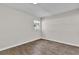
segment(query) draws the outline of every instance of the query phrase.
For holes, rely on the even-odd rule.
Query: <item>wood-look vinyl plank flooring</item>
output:
[[[43,39],[39,39],[35,41],[34,41],[21,45],[11,48],[6,50],[0,51],[0,55],[79,55],[79,47],[69,45],[61,43],[55,42],[56,41],[51,41]]]

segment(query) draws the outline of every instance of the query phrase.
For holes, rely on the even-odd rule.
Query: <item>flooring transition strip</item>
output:
[[[57,42],[44,39],[39,39],[28,43],[17,46],[6,50],[0,51],[0,55],[79,55],[79,47],[69,45],[61,43],[59,43]]]

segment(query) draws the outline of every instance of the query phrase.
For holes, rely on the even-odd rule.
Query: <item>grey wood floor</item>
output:
[[[79,55],[79,47],[68,45],[61,43],[56,42],[43,39],[38,39],[38,40],[24,44],[19,46],[15,47],[2,51],[0,51],[0,55]]]

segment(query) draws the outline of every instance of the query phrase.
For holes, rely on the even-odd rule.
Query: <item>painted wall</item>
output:
[[[8,7],[7,7],[0,5],[0,50],[1,50],[11,47],[21,44],[25,42],[30,42],[28,41],[34,40],[40,37],[39,34],[39,32],[36,33],[34,30],[33,25],[33,21],[34,17],[29,14],[21,12],[22,11],[18,11],[15,9],[11,9]]]
[[[79,10],[76,10],[72,11],[65,13],[53,16],[48,17],[42,20],[44,21],[42,22],[43,24],[42,23],[43,27],[42,25],[43,29],[43,32],[46,39],[59,42],[63,43],[68,44],[79,46]]]

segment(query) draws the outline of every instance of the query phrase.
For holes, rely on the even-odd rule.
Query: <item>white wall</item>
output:
[[[48,18],[43,19],[43,25],[42,23],[43,27],[43,32],[45,36],[46,39],[59,42],[67,44],[76,45],[74,46],[79,46],[79,10],[74,10],[76,11],[73,11],[69,13],[69,12],[65,14],[66,13],[60,14],[56,16],[46,17]]]
[[[0,50],[15,46],[20,44],[26,42],[33,40],[34,40],[40,37],[39,34],[40,33],[36,33],[33,28],[33,21],[34,17],[26,13],[21,12],[14,9],[9,9],[11,8],[5,7],[0,5]]]

